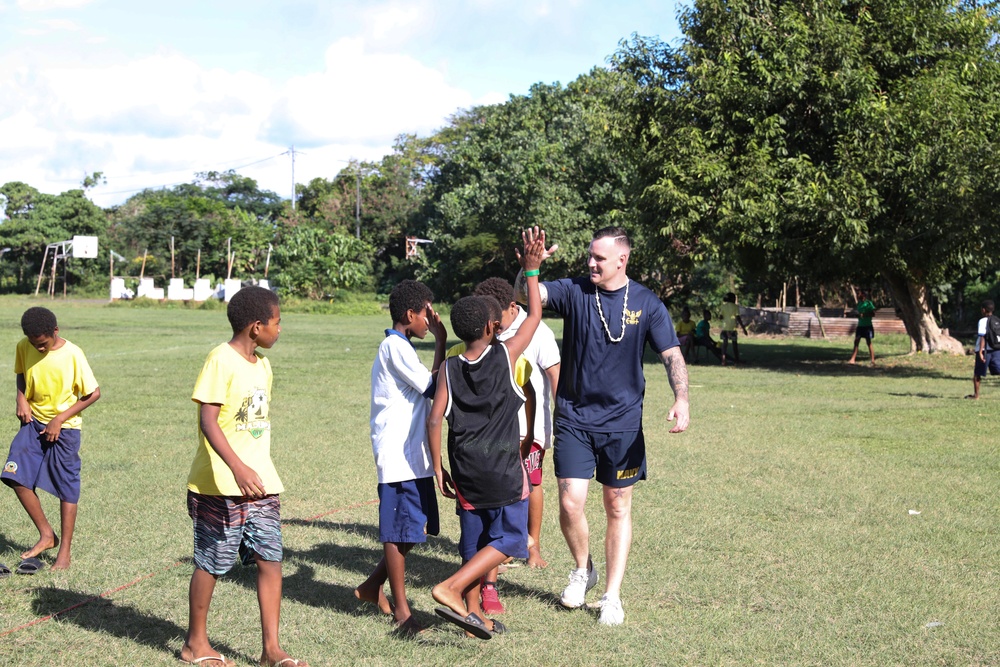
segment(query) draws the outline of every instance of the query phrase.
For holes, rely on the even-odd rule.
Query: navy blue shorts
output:
[[[378,484],[379,508],[379,540],[383,543],[425,543],[428,535],[439,535],[439,517],[437,501],[436,479],[431,477],[414,480]]]
[[[41,489],[68,503],[78,504],[80,495],[81,461],[79,454],[82,432],[78,429],[62,429],[57,441],[49,442],[42,439],[40,435],[45,425],[33,420],[21,427],[11,443],[9,454],[0,479],[9,486],[18,485],[33,489]]]
[[[874,330],[873,326],[862,326],[858,325],[856,329],[855,340],[856,342],[864,338],[869,344],[874,339]]]
[[[596,473],[596,478],[602,485],[612,487],[628,487],[646,478],[646,460],[643,430],[608,433],[597,433],[557,424],[554,430],[554,470],[557,478],[590,479]]]
[[[976,377],[981,378],[986,376],[988,371],[990,375],[1000,375],[1000,350],[989,351],[988,349],[985,354],[985,360],[981,361],[977,352],[975,355],[975,366],[974,373]]]
[[[241,556],[244,563],[248,563],[254,553],[265,561],[279,562],[283,560],[283,545],[280,521],[280,498],[276,493],[256,499],[242,497],[214,496],[195,493],[189,490],[187,496],[188,512],[193,521],[194,537],[194,563],[197,568],[219,577],[230,570]]]
[[[459,544],[459,553],[464,562],[470,560],[476,553],[487,546],[491,546],[506,556],[523,559],[528,557],[527,544],[528,500],[526,498],[501,508],[465,510],[459,507],[458,512],[461,532]]]

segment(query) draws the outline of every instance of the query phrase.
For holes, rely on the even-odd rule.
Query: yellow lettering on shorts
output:
[[[638,474],[639,468],[637,467],[635,468],[627,469],[625,470],[617,471],[617,479],[628,479],[634,477]]]

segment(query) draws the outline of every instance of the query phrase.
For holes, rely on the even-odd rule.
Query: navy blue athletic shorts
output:
[[[557,478],[591,479],[596,474],[597,481],[606,486],[619,488],[633,485],[640,480],[646,479],[646,460],[643,430],[608,433],[596,433],[558,424],[554,428],[554,470]]]
[[[510,505],[492,509],[477,509],[469,510],[459,507],[458,512],[460,527],[459,553],[463,561],[468,561],[480,550],[488,546],[493,547],[506,556],[517,558],[528,558],[527,543],[528,500],[526,498]]]
[[[42,489],[66,502],[75,504],[79,502],[81,463],[79,454],[81,439],[81,430],[63,428],[57,441],[51,443],[41,438],[41,433],[45,425],[33,420],[21,427],[11,443],[9,454],[0,477],[8,486],[20,485],[32,489]]]
[[[856,329],[855,340],[856,342],[864,338],[869,344],[874,339],[874,329],[872,325],[866,326],[862,326],[858,325]]]
[[[439,535],[439,515],[437,501],[436,479],[431,477],[414,480],[378,484],[379,508],[379,540],[383,543],[425,543],[428,535]]]
[[[981,361],[977,352],[975,355],[975,366],[974,373],[976,377],[982,378],[986,376],[988,371],[990,375],[1000,375],[1000,350],[989,351],[988,349],[985,354],[985,361]]]

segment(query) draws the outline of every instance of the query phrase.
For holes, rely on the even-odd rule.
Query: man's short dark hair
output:
[[[474,294],[481,296],[491,296],[495,298],[501,306],[502,310],[509,308],[511,303],[515,301],[515,296],[513,286],[506,279],[499,277],[491,277],[481,282],[475,287]]]
[[[394,324],[405,323],[407,311],[412,310],[416,312],[422,312],[426,305],[433,301],[433,294],[429,288],[421,282],[409,279],[401,280],[390,293],[389,304],[390,316]]]
[[[279,299],[277,294],[268,289],[258,286],[248,286],[240,289],[231,299],[227,308],[227,316],[235,334],[240,332],[256,322],[268,323],[274,314],[274,310],[279,306]]]
[[[623,245],[630,250],[631,246],[630,240],[625,229],[617,226],[608,226],[595,231],[591,240],[598,240],[604,238],[610,237],[614,239],[617,245]]]
[[[704,309],[702,315],[703,313],[703,319],[706,320],[710,321],[711,319],[711,314],[710,310],[706,309]]]
[[[44,335],[53,335],[58,326],[55,314],[51,311],[43,307],[31,307],[22,314],[21,325],[22,330],[25,336],[33,337]]]
[[[735,303],[736,299],[736,294],[733,292],[728,292],[724,297],[724,302],[726,302]]]
[[[492,318],[490,313],[491,307],[491,302],[498,303],[492,297],[474,296],[461,297],[452,307],[450,316],[453,332],[464,342],[468,344],[482,338],[487,324]]]
[[[995,305],[994,301],[990,299],[987,299],[982,302],[981,306],[984,312],[988,314],[992,314],[995,310]]]

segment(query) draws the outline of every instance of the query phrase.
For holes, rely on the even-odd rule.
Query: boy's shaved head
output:
[[[492,297],[476,296],[468,296],[460,299],[453,305],[451,312],[451,322],[454,333],[464,342],[468,344],[483,337],[487,324],[494,319],[491,310],[498,307],[498,303]],[[499,319],[499,312],[494,318]]]

